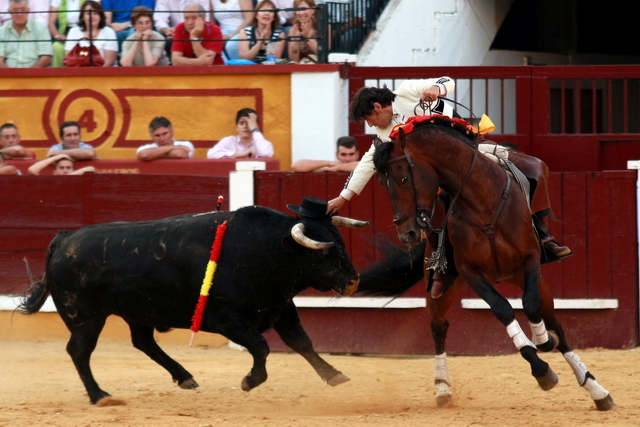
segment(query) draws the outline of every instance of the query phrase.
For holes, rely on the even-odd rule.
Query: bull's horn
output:
[[[334,226],[341,227],[358,228],[363,227],[369,225],[369,222],[365,221],[358,220],[350,218],[338,216],[332,216],[332,222]]]
[[[291,231],[291,235],[294,240],[299,244],[310,249],[317,250],[323,250],[334,246],[334,242],[319,242],[314,240],[310,238],[305,235],[305,228],[302,223],[298,223],[292,227]]]

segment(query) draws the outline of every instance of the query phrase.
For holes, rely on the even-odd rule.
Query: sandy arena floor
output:
[[[322,354],[324,358],[351,378],[350,382],[334,388],[325,385],[302,358],[295,354],[274,353],[269,356],[267,366],[270,376],[266,383],[246,394],[240,388],[240,380],[249,371],[252,361],[248,353],[208,344],[188,348],[188,341],[159,340],[164,350],[193,374],[201,387],[191,391],[179,389],[166,372],[120,336],[101,338],[92,360],[94,375],[103,389],[127,403],[123,406],[97,407],[90,405],[85,391],[65,349],[66,338],[44,338],[21,333],[17,319],[10,324],[2,322],[0,361],[2,380],[0,387],[0,426],[196,426],[351,426],[364,425],[413,427],[450,426],[638,426],[640,418],[640,351],[589,349],[576,351],[602,385],[610,391],[618,405],[617,411],[598,412],[585,389],[579,388],[569,367],[559,353],[543,355],[560,377],[560,383],[549,392],[542,392],[528,372],[528,364],[518,355],[487,357],[449,357],[449,367],[454,383],[454,400],[450,408],[436,409],[432,382],[433,362],[431,357],[369,357]]]

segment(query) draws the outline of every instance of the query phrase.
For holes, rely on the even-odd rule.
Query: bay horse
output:
[[[451,381],[447,367],[445,344],[449,324],[446,315],[458,292],[468,286],[489,305],[494,316],[503,324],[521,355],[530,365],[532,374],[543,390],[551,390],[559,380],[546,362],[539,358],[537,350],[548,352],[557,348],[571,367],[580,385],[588,390],[598,410],[612,410],[616,406],[609,392],[597,382],[586,366],[567,344],[562,327],[554,315],[553,295],[541,275],[541,248],[534,230],[527,198],[514,179],[500,166],[477,150],[477,136],[465,121],[444,116],[417,116],[396,130],[395,140],[377,145],[374,162],[380,181],[389,193],[399,240],[409,245],[420,245],[424,237],[428,237],[424,258],[445,271],[445,293],[438,298],[428,297],[432,336],[435,342],[435,374],[436,400],[439,407],[447,405],[452,398]],[[372,270],[362,272],[359,293],[397,296],[412,286],[426,273],[404,257],[399,265],[374,265]],[[532,340],[523,332],[508,301],[492,285],[502,280],[521,288],[523,309],[532,330]],[[450,195],[449,206],[442,225],[437,228],[432,224],[440,187]],[[431,259],[427,258],[436,244],[433,236],[447,232],[449,251],[442,244]],[[443,259],[447,251],[449,260]]]

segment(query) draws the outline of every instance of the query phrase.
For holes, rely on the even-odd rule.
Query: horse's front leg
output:
[[[434,375],[437,408],[444,407],[451,401],[453,394],[451,389],[452,384],[447,365],[447,356],[445,346],[449,324],[446,315],[455,299],[457,293],[467,285],[459,276],[456,280],[449,275],[445,275],[445,280],[455,280],[454,284],[441,296],[434,300],[429,293],[427,297],[428,301],[427,304],[431,319],[431,333],[435,344]]]
[[[506,328],[507,332],[523,358],[529,362],[532,374],[536,379],[540,387],[544,390],[549,390],[555,386],[558,381],[557,376],[551,369],[548,364],[538,357],[536,346],[524,333],[515,317],[513,309],[507,300],[498,293],[495,289],[485,278],[478,274],[473,276],[467,272],[459,271],[463,277],[467,277],[467,281],[472,290],[489,305],[494,315]],[[529,294],[525,312],[529,310],[528,316],[531,323],[539,323],[542,319],[540,311],[540,299],[538,294],[538,309],[537,320],[535,316],[529,317],[535,307],[535,299],[533,295]],[[523,298],[523,306],[525,306],[524,297]]]

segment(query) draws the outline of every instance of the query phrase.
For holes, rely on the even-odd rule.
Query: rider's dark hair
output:
[[[382,88],[370,87],[364,87],[358,90],[358,91],[354,96],[351,103],[350,108],[349,120],[356,122],[362,121],[367,116],[372,114],[374,109],[374,103],[378,103],[383,107],[391,105],[396,96],[385,84]]]

